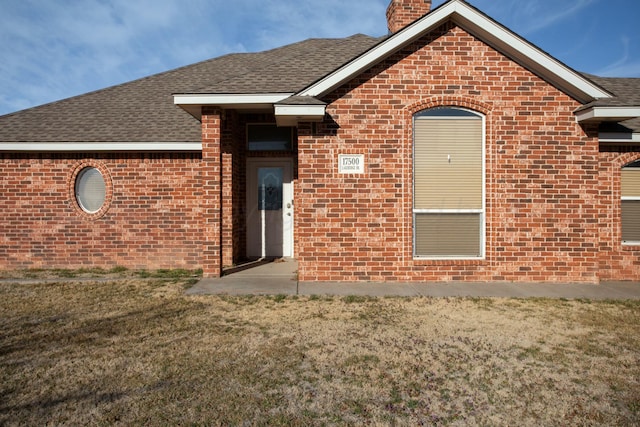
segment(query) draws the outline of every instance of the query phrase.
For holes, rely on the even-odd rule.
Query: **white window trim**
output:
[[[481,118],[482,122],[482,209],[414,209],[415,203],[415,161],[413,162],[412,203],[412,245],[413,259],[417,261],[422,261],[454,260],[458,261],[478,260],[482,260],[486,259],[486,116],[479,112],[470,109],[459,107],[442,105],[444,106],[433,108],[446,108],[464,110],[472,113]],[[465,256],[421,256],[416,254],[416,231],[415,233],[416,214],[421,214],[437,213],[480,213],[480,256],[475,257]],[[412,159],[415,159],[415,120],[419,112],[413,115],[412,122],[413,143],[412,146]],[[420,118],[420,120],[441,119],[444,117],[427,117]],[[463,117],[451,117],[451,119],[458,118],[465,118]],[[471,116],[467,119],[474,119]]]

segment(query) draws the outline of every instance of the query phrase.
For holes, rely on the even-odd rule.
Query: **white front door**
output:
[[[247,167],[247,256],[251,258],[278,257],[293,257],[293,214],[292,159],[248,159]]]

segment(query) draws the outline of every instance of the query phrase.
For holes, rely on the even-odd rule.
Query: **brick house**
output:
[[[429,0],[392,0],[387,11],[389,35],[378,39],[358,34],[344,39],[312,39],[264,52],[224,56],[110,88],[0,117],[0,269],[47,267],[202,268],[206,277],[220,276],[224,268],[248,258],[295,257],[299,263],[299,278],[306,281],[505,281],[590,282],[640,279],[640,79],[601,78],[576,72],[461,0],[451,0],[431,11]]]

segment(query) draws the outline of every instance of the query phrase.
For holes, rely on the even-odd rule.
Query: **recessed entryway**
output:
[[[246,199],[247,213],[246,217],[247,227],[247,257],[251,259],[274,257],[293,257],[293,234],[294,212],[293,189],[293,159],[248,159],[247,164],[247,182]]]

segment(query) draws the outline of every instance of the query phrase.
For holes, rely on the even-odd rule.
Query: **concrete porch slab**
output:
[[[598,300],[609,299],[640,299],[640,282],[604,282],[600,284],[548,283],[468,282],[405,283],[401,282],[297,282],[297,262],[292,259],[279,259],[277,260],[265,260],[237,267],[231,272],[220,278],[202,279],[186,293],[190,295],[221,294],[234,295],[328,295],[395,296],[462,297],[490,297],[523,298],[535,297],[577,299],[581,298]]]
[[[235,295],[298,295],[297,271],[298,265],[294,259],[283,258],[272,260],[260,260],[225,270],[225,274],[219,278],[204,278],[186,292],[189,295],[218,294]]]

